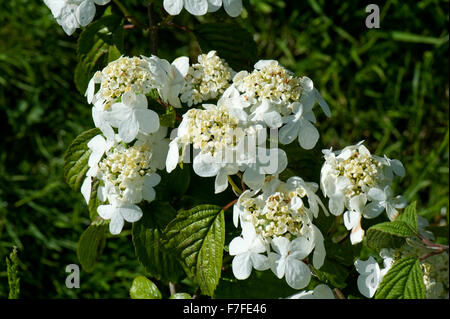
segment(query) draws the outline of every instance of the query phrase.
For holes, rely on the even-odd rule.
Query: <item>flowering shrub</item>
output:
[[[68,148],[65,158],[65,179],[74,191],[80,191],[86,201],[92,223],[88,228],[89,240],[79,240],[78,255],[81,265],[90,272],[109,233],[120,236],[130,229],[137,259],[144,266],[147,276],[169,285],[174,298],[179,297],[175,290],[183,282],[189,282],[195,293],[215,297],[230,297],[238,289],[251,295],[255,280],[262,282],[273,293],[264,297],[301,299],[345,297],[368,298],[440,298],[448,296],[448,246],[436,243],[416,211],[415,203],[408,204],[402,195],[395,196],[391,189],[396,177],[404,177],[407,172],[399,160],[374,155],[360,142],[337,151],[326,149],[312,161],[322,164],[319,180],[303,180],[302,175],[309,172],[297,171],[290,165],[319,144],[319,116],[332,116],[331,110],[310,78],[294,74],[275,60],[257,60],[251,49],[240,51],[235,48],[255,47],[251,35],[242,27],[229,23],[202,23],[193,30],[173,23],[171,15],[179,15],[184,7],[192,15],[204,15],[223,8],[230,17],[238,17],[243,9],[242,1],[177,1],[149,2],[149,24],[145,25],[130,14],[120,1],[44,1],[69,36],[79,27],[85,27],[78,39],[79,62],[75,76],[76,85],[92,107],[93,128],[79,135]],[[178,57],[171,62],[157,55],[157,30],[162,27],[175,27],[194,36],[201,50],[200,55]],[[124,29],[141,28],[150,35],[152,55],[126,56],[123,49]],[[131,297],[145,296],[163,297],[151,281],[152,293],[136,291],[148,278],[137,276],[130,292]],[[109,5],[94,23],[96,6]],[[154,15],[161,17],[157,25]]]

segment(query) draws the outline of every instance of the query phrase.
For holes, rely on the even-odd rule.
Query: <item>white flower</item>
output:
[[[232,17],[236,17],[241,14],[242,8],[242,0],[164,0],[163,4],[164,8],[169,14],[174,15],[178,15],[184,7],[188,12],[192,14],[197,16],[206,14],[208,12],[214,12],[220,9],[223,3],[224,8],[228,15]]]
[[[95,4],[100,5],[104,5],[110,2],[110,0],[44,0],[44,2],[50,9],[58,24],[62,26],[65,32],[70,36],[78,27],[87,25],[94,19],[96,10]]]
[[[361,142],[356,145],[347,146],[343,150],[335,152],[328,150],[323,150],[325,161],[321,170],[321,188],[324,196],[329,198],[329,208],[331,213],[337,216],[344,212],[344,223],[347,229],[352,231],[350,237],[352,244],[362,242],[364,235],[364,231],[361,227],[361,218],[375,218],[385,209],[390,220],[394,220],[398,213],[396,208],[405,208],[406,202],[402,196],[393,197],[391,186],[394,172],[400,176],[404,171],[403,167],[399,161],[372,155],[366,147]]]
[[[206,54],[198,55],[198,63],[194,64],[190,67],[185,79],[186,79],[186,83],[181,92],[180,98],[182,102],[187,103],[189,107],[193,105],[198,104],[204,101],[215,99],[228,88],[235,73],[228,65],[225,60],[221,59],[217,54],[216,51],[211,51]]]
[[[243,280],[249,277],[253,267],[257,270],[265,270],[269,268],[268,257],[262,254],[266,252],[266,246],[262,240],[258,237],[252,224],[244,222],[245,223],[241,223],[242,229],[242,236],[237,237],[232,240],[229,245],[229,255],[234,256],[232,263],[232,268],[234,276],[238,279]]]
[[[393,193],[392,189],[389,185],[384,187],[384,189],[377,188],[375,187],[370,189],[368,193],[368,197],[373,201],[364,209],[364,218],[374,218],[378,216],[384,210],[386,210],[388,216],[391,221],[395,220],[399,213],[397,209],[405,208],[407,203],[405,198],[400,195],[393,197]]]
[[[239,219],[248,222],[252,222],[256,230],[257,234],[263,238],[270,238],[275,236],[298,237],[305,237],[313,241],[317,240],[318,246],[322,236],[319,231],[312,223],[312,219],[317,216],[318,204],[323,208],[323,205],[318,197],[314,193],[313,183],[305,183],[300,177],[291,177],[286,183],[282,182],[277,178],[273,178],[267,181],[261,189],[262,193],[257,190],[247,190],[241,194],[237,202],[234,206],[233,217],[233,222],[237,228]],[[320,250],[317,257],[318,268],[321,266],[320,257]],[[303,203],[308,200],[309,208]]]
[[[314,243],[306,238],[302,237],[297,238],[291,241],[284,237],[276,237],[272,239],[272,247],[276,252],[269,252],[269,260],[272,270],[276,276],[280,279],[284,276],[286,277],[286,281],[288,285],[295,289],[301,289],[305,287],[309,284],[311,277],[311,272],[309,268],[302,260],[306,258],[312,250],[314,246]]]
[[[203,177],[211,177],[216,176],[215,189],[216,193],[225,190],[228,184],[227,176],[235,174],[239,171],[235,154],[237,146],[240,140],[245,134],[245,126],[241,127],[245,121],[245,112],[241,112],[233,108],[229,108],[212,105],[204,105],[205,109],[191,109],[183,115],[183,119],[176,132],[177,136],[169,143],[169,149],[166,161],[166,169],[169,173],[174,169],[182,157],[187,146],[192,143],[195,152],[193,160],[193,168],[196,174]],[[244,122],[239,118],[243,116]]]
[[[247,185],[252,189],[259,189],[263,187],[265,179],[265,175],[275,175],[284,171],[287,166],[287,155],[283,150],[276,148],[269,149],[262,147],[257,147],[255,153],[250,152],[246,154],[246,158],[241,166],[240,170],[244,172],[242,178],[246,185]]]
[[[90,81],[85,96],[87,97],[88,103],[92,103],[99,108],[108,109],[112,103],[119,101],[122,95],[127,92],[131,92],[135,94],[147,94],[161,82],[161,74],[165,75],[164,71],[150,65],[145,57],[127,57],[123,56],[111,62],[101,71],[96,72]],[[101,84],[97,93],[95,93],[96,84]]]
[[[359,290],[364,296],[368,298],[372,298],[379,286],[384,276],[389,270],[392,266],[394,259],[388,254],[386,249],[381,249],[380,254],[384,260],[384,267],[385,268],[381,269],[375,259],[371,255],[367,261],[364,261],[357,259],[354,264],[357,270],[360,274],[357,280],[357,285]]]
[[[303,291],[301,292],[288,297],[288,299],[335,299],[333,292],[327,285],[323,284],[319,284],[313,289],[315,290],[307,291]]]
[[[143,94],[136,95],[131,92],[127,92],[122,95],[122,102],[112,104],[110,108],[103,113],[103,118],[110,126],[118,128],[118,133],[121,139],[126,143],[133,141],[139,133],[148,134],[156,132],[159,128],[159,117],[157,113],[149,109],[147,99]]]
[[[312,110],[312,106],[307,110],[303,104],[296,102],[292,104],[294,115],[286,116],[282,121],[286,123],[280,130],[279,135],[279,139],[282,144],[287,144],[291,143],[294,139],[298,137],[298,141],[301,147],[305,149],[312,149],[316,144],[319,138],[319,133],[316,127],[312,123],[316,122],[315,116]]]
[[[168,130],[167,127],[160,126],[158,130],[154,133],[150,134],[138,134],[137,139],[134,145],[137,146],[148,146],[152,151],[151,161],[149,164],[150,169],[154,171],[159,170],[165,169],[165,164],[169,146],[169,142],[168,138],[165,138]]]
[[[148,61],[150,69],[155,78],[155,85],[162,100],[167,103],[176,108],[180,108],[181,106],[179,95],[185,84],[185,76],[187,75],[189,68],[189,59],[183,56],[176,59],[170,64],[167,60],[158,58],[157,56],[152,55],[150,58],[144,58]]]

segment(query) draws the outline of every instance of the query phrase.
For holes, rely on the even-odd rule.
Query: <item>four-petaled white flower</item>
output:
[[[368,260],[364,261],[357,259],[354,264],[356,268],[360,275],[357,280],[357,284],[358,288],[362,295],[368,298],[372,298],[379,286],[383,278],[392,266],[394,259],[390,255],[386,249],[381,249],[380,254],[383,258],[384,269],[380,269],[380,267],[375,259],[371,255]]]
[[[122,95],[122,101],[111,105],[110,109],[104,111],[102,115],[103,120],[113,127],[118,128],[118,133],[121,139],[126,143],[133,141],[139,133],[148,134],[156,132],[159,128],[159,117],[157,113],[152,110],[148,109],[148,104],[146,96],[142,94],[135,95],[133,92],[127,92]]]
[[[44,2],[50,10],[60,26],[61,25],[66,34],[71,35],[78,27],[88,25],[93,19],[95,17],[96,9],[95,5],[104,5],[110,2],[110,0],[44,0]]]
[[[285,275],[287,284],[295,289],[301,289],[305,287],[309,284],[311,277],[311,272],[308,266],[302,261],[307,257],[314,247],[314,244],[312,240],[302,237],[297,238],[291,241],[284,237],[276,237],[272,239],[272,247],[275,252],[269,252],[269,259],[271,268],[274,273],[280,280]]]
[[[405,198],[400,195],[393,197],[393,193],[392,189],[389,185],[384,187],[384,189],[377,188],[375,187],[370,189],[368,193],[368,197],[373,201],[366,206],[363,213],[365,218],[374,218],[381,214],[382,211],[385,210],[389,219],[392,221],[396,219],[399,213],[398,213],[397,209],[405,208],[407,203]]]
[[[171,64],[166,60],[153,55],[151,57],[145,58],[148,61],[150,69],[155,78],[155,85],[162,100],[167,103],[176,108],[180,108],[181,106],[179,95],[185,84],[185,77],[189,70],[189,58],[182,56],[175,59]]]
[[[234,276],[238,279],[243,280],[249,277],[253,267],[257,270],[264,270],[269,269],[268,257],[262,254],[266,252],[266,244],[257,236],[253,224],[246,222],[241,222],[242,232],[242,236],[237,237],[232,240],[229,245],[229,255],[234,256],[232,263],[232,268]]]
[[[169,14],[174,15],[178,15],[184,7],[188,12],[194,15],[199,16],[206,14],[208,12],[214,12],[220,9],[223,3],[224,8],[228,15],[232,17],[236,17],[241,14],[242,8],[242,0],[164,0],[163,4],[164,8]]]

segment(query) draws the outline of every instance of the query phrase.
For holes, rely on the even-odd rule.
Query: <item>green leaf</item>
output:
[[[406,208],[403,213],[399,215],[396,221],[400,221],[406,223],[412,230],[417,231],[418,227],[418,219],[416,211],[416,201],[415,201],[407,207]]]
[[[414,257],[406,257],[408,258],[403,258],[395,262],[392,267],[383,278],[375,295],[375,299],[425,299],[425,287],[423,281],[423,276],[419,259]]]
[[[119,58],[123,49],[123,22],[121,17],[117,15],[112,14],[103,17],[87,26],[80,35],[77,46],[78,62],[75,72],[75,84],[80,93],[84,96],[88,84],[94,73],[109,62]]]
[[[82,267],[86,272],[90,272],[94,269],[98,259],[100,256],[105,246],[106,242],[106,238],[108,227],[108,223],[102,220],[96,223],[93,223],[84,231],[79,240],[77,247],[77,253],[78,259]]]
[[[338,263],[326,258],[324,263],[320,269],[313,268],[313,269],[319,280],[329,285],[339,288],[344,289],[347,285],[346,280],[350,272],[347,268]]]
[[[182,277],[184,273],[182,268],[175,256],[163,246],[163,235],[162,230],[172,218],[176,216],[176,212],[168,203],[162,202],[153,202],[149,205],[149,209],[145,209],[143,216],[138,222],[133,223],[132,230],[132,238],[136,255],[138,260],[144,267],[149,276],[167,282],[176,282]]]
[[[252,70],[253,66],[257,59],[257,46],[251,33],[239,26],[234,24],[218,23],[205,23],[195,26],[194,33],[204,54],[212,50],[217,51],[218,55],[225,60],[235,71],[246,70]]]
[[[20,280],[18,268],[19,268],[19,259],[17,253],[17,249],[15,246],[10,254],[8,259],[6,256],[6,264],[9,290],[8,299],[18,299],[20,292]]]
[[[378,250],[385,248],[398,248],[402,246],[405,242],[404,238],[395,236],[388,233],[372,229],[369,228],[366,238],[368,246],[373,249]]]
[[[88,169],[88,160],[91,153],[91,150],[87,147],[87,143],[95,136],[102,133],[98,128],[94,128],[84,132],[77,137],[68,148],[64,156],[64,177],[66,182],[74,191],[78,191],[80,189],[86,173]]]
[[[368,232],[373,231],[378,231],[390,234],[395,236],[402,237],[410,237],[415,236],[415,232],[408,226],[408,224],[402,221],[393,221],[391,222],[386,222],[377,224],[373,226],[368,229]]]
[[[212,296],[217,285],[221,274],[224,241],[225,237],[224,214],[221,207],[213,205],[201,205],[188,210],[180,210],[176,218],[167,227],[165,231],[168,240],[166,245],[170,249],[175,249],[178,253],[186,272],[189,277],[193,278],[200,287],[202,292],[207,295]]]
[[[133,281],[132,285],[130,289],[130,297],[133,299],[162,299],[162,295],[157,287],[152,281],[147,278],[143,276],[137,276]]]
[[[370,247],[375,249],[388,248],[397,248],[401,246],[404,242],[403,238],[412,237],[416,235],[410,225],[413,225],[414,218],[410,216],[411,211],[404,217],[407,222],[400,220],[389,222],[385,222],[374,225],[367,230],[367,242]],[[417,219],[416,224],[417,226]]]
[[[92,184],[88,208],[89,206],[89,214],[91,221],[97,220],[95,219],[99,217],[99,216],[97,212],[98,206],[105,204],[99,200],[97,192],[100,185],[100,181],[96,179]]]

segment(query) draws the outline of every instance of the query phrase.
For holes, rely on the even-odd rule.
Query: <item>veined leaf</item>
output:
[[[390,234],[395,236],[402,237],[408,237],[415,236],[415,232],[410,228],[408,224],[402,221],[394,221],[390,222],[385,222],[374,225],[368,229],[368,232],[373,231],[378,231]]]
[[[74,191],[78,191],[80,189],[88,169],[88,160],[91,153],[91,150],[87,147],[87,143],[95,136],[101,133],[101,132],[98,128],[94,128],[84,132],[77,137],[68,148],[65,154],[64,159],[64,177],[66,182]]]
[[[130,297],[133,299],[162,299],[161,293],[157,287],[152,281],[147,278],[143,276],[137,276],[133,281],[132,285],[130,289]]]
[[[425,299],[425,287],[423,281],[423,276],[418,258],[412,257],[407,257],[396,261],[392,267],[383,278],[375,295],[375,299]]]
[[[184,275],[183,270],[175,255],[163,246],[163,235],[162,230],[167,224],[164,219],[169,221],[176,216],[176,212],[168,203],[156,201],[151,203],[144,213],[142,218],[133,224],[132,229],[132,236],[137,258],[144,267],[146,271],[151,277],[168,282],[176,282]]]
[[[401,221],[407,224],[412,230],[417,231],[418,225],[418,219],[416,211],[416,201],[415,201],[407,207],[406,208],[403,212],[403,213],[398,216],[397,221]]]
[[[170,249],[176,249],[184,267],[189,277],[193,278],[199,285],[203,293],[207,295],[212,296],[217,285],[221,274],[224,241],[225,237],[224,214],[221,207],[213,205],[201,205],[188,210],[180,210],[175,220],[174,219],[167,227],[165,231],[168,240],[166,245]]]
[[[87,272],[93,271],[98,259],[102,252],[106,243],[106,236],[108,228],[108,223],[103,221],[101,222],[92,224],[84,231],[79,240],[77,248],[77,253],[78,259],[83,269]]]

